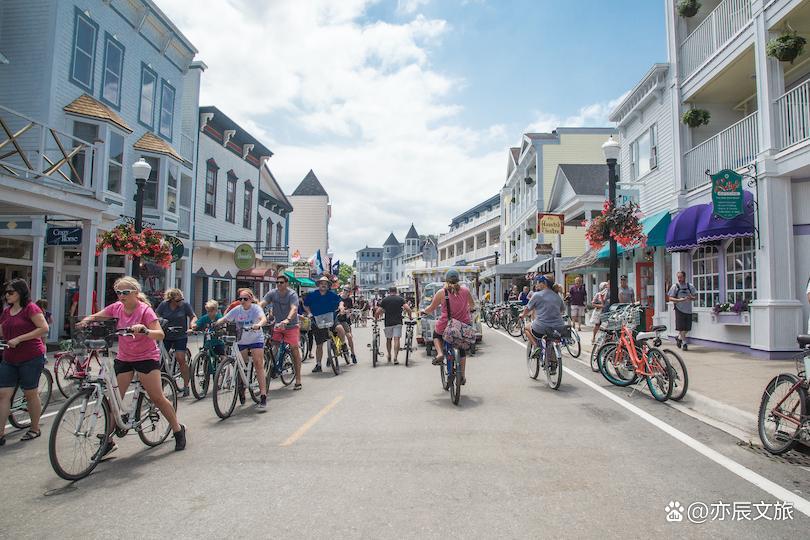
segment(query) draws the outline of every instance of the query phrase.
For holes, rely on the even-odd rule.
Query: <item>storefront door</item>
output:
[[[654,264],[651,262],[640,262],[636,264],[636,289],[637,297],[641,303],[645,308],[646,317],[645,328],[650,328],[653,326],[655,285],[654,282]]]

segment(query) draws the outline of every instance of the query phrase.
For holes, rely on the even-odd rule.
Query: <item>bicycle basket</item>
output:
[[[299,321],[300,331],[306,332],[310,331],[311,327],[311,320],[309,317],[301,316],[300,318],[299,316]]]
[[[72,317],[70,327],[72,344],[73,348],[83,349],[85,340],[105,340],[108,348],[112,347],[115,341],[116,336],[114,334],[117,329],[117,319],[94,320],[78,325],[85,318],[81,317]]]
[[[224,326],[217,327],[213,329],[212,336],[215,338],[221,338],[225,336],[237,336],[237,325],[231,322],[227,322]]]
[[[334,324],[334,313],[325,313],[327,314],[318,315],[314,316],[316,327],[320,329],[327,329],[331,328]]]
[[[600,328],[606,331],[617,331],[621,329],[622,325],[622,319],[619,313],[613,312],[605,313],[603,312],[600,316],[601,323]]]

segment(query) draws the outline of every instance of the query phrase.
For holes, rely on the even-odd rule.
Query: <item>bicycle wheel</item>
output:
[[[331,365],[334,375],[336,376],[340,374],[340,357],[334,342],[334,340],[330,339],[329,344],[329,350],[328,357],[331,361]]]
[[[506,329],[507,333],[513,337],[518,337],[522,331],[523,327],[519,318],[510,318],[506,325]]]
[[[534,345],[533,345],[531,341],[527,342],[526,351],[527,366],[529,375],[531,379],[536,379],[539,375],[540,366],[539,359],[534,355],[535,349]]]
[[[111,420],[109,408],[106,399],[98,399],[95,393],[95,387],[87,387],[74,394],[65,401],[54,420],[51,430],[48,445],[50,463],[55,473],[64,480],[76,481],[89,475],[102,458],[102,450],[106,445],[108,428]]]
[[[680,355],[674,351],[667,349],[663,349],[663,352],[669,356],[669,360],[672,368],[673,390],[670,399],[677,401],[682,400],[688,389],[688,383],[689,383],[686,365]]]
[[[560,388],[563,368],[562,365],[562,359],[561,346],[559,342],[553,342],[552,346],[546,346],[546,361],[544,365],[545,374],[548,386],[552,389],[556,390]]]
[[[295,378],[295,368],[291,352],[288,347],[285,353],[282,362],[282,367],[280,375],[280,379],[284,386],[288,386],[294,382]]]
[[[215,413],[222,419],[228,418],[232,413],[236,404],[237,394],[237,380],[238,376],[236,372],[237,368],[235,359],[231,358],[227,358],[219,364],[214,376],[213,402]]]
[[[309,353],[308,346],[308,336],[306,332],[300,332],[299,343],[299,348],[301,352],[302,360],[306,359]]]
[[[619,348],[616,343],[605,343],[597,352],[596,356],[599,369],[605,379],[612,384],[622,387],[630,386],[636,379],[635,372],[629,352],[623,347]]]
[[[148,446],[153,447],[163,443],[171,432],[171,425],[164,415],[142,389],[138,397],[135,415],[136,430],[141,441]],[[177,391],[173,380],[161,373],[161,382],[163,394],[168,400],[175,412],[177,408]]]
[[[590,366],[593,372],[600,372],[598,352],[599,350],[605,342],[605,332],[599,332],[596,339],[592,344],[590,359]]]
[[[73,378],[75,373],[75,364],[76,360],[73,353],[66,353],[55,359],[53,367],[53,372],[56,385],[63,397],[67,398],[74,394],[80,388],[77,380]]]
[[[259,380],[251,357],[249,355],[247,369],[248,367],[248,389],[252,400],[256,403],[260,403],[260,389]],[[265,371],[265,378],[268,379],[268,371]]]
[[[412,346],[412,337],[413,339],[412,325],[408,331],[406,335],[405,354],[405,366],[408,367],[409,365],[409,357]]]
[[[440,370],[441,381],[443,390],[447,391],[449,388],[449,383],[450,379],[448,376],[448,366],[447,364],[448,360],[446,356],[444,360],[439,366]]]
[[[202,399],[207,395],[210,380],[209,367],[209,361],[208,352],[203,349],[196,356],[192,362],[190,376],[190,384],[192,393],[197,400]]]
[[[565,345],[566,349],[570,355],[574,358],[578,358],[581,353],[581,343],[579,333],[573,328],[571,328],[571,337],[565,341]]]
[[[28,411],[28,404],[24,397],[24,391],[18,385],[13,394],[11,399],[12,407],[8,420],[11,425],[18,429],[22,429],[30,427],[31,421]],[[39,381],[38,391],[41,407],[41,415],[45,412],[50,401],[52,393],[53,380],[49,371],[43,368]],[[15,404],[17,406],[15,411]]]
[[[649,390],[655,399],[660,402],[665,402],[672,394],[673,388],[672,367],[665,355],[658,348],[652,348],[648,350],[647,358],[647,362],[652,374],[646,377]]]
[[[379,350],[379,340],[378,336],[374,336],[372,340],[371,355],[372,353],[372,365],[376,369]]]
[[[462,382],[461,368],[458,354],[459,354],[458,349],[454,349],[454,354],[452,380],[449,381],[451,398],[453,404],[458,405],[460,399]]]
[[[758,432],[763,445],[770,453],[777,455],[783,454],[796,446],[801,430],[801,421],[808,414],[807,393],[804,387],[796,384],[799,380],[798,376],[788,373],[776,375],[768,384],[762,396],[758,417]]]

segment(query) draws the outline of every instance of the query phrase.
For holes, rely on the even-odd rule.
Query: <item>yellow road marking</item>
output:
[[[343,399],[343,395],[339,395],[331,402],[323,408],[316,414],[308,420],[297,430],[278,446],[284,447],[292,445],[298,440],[310,429],[324,416],[339,403]]]

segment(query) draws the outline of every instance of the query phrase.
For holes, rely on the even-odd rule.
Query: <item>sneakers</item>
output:
[[[393,364],[395,365],[398,365],[399,363],[397,359],[396,358],[393,360]]]
[[[255,406],[256,409],[258,413],[263,413],[267,412],[267,402],[266,395],[262,395],[261,397],[260,395],[260,401]]]
[[[118,450],[117,444],[110,438],[105,445],[99,448],[97,455],[100,451],[101,455],[97,459],[101,459],[114,452]]]
[[[679,337],[677,338],[676,339],[676,345],[678,348],[682,348],[682,341]]]
[[[296,383],[293,388],[294,391],[298,391],[302,390],[302,384],[298,383]]]
[[[432,360],[432,364],[437,366],[442,365],[444,360],[444,356],[442,355],[438,355]]]
[[[183,390],[181,396],[182,397],[189,397],[190,393],[190,391],[189,386],[186,386]]]
[[[312,371],[312,373],[320,373],[322,372],[322,368],[320,364],[316,364]]]
[[[175,451],[181,451],[185,449],[186,445],[186,427],[181,423],[179,431],[173,433],[175,440]]]
[[[352,362],[353,364],[357,364],[357,359],[354,353],[351,354]]]
[[[555,375],[557,371],[557,364],[558,364],[556,360],[549,362],[549,374],[551,375]]]
[[[685,343],[683,343],[681,347],[681,348],[683,351],[687,351],[688,349],[688,345]]]

